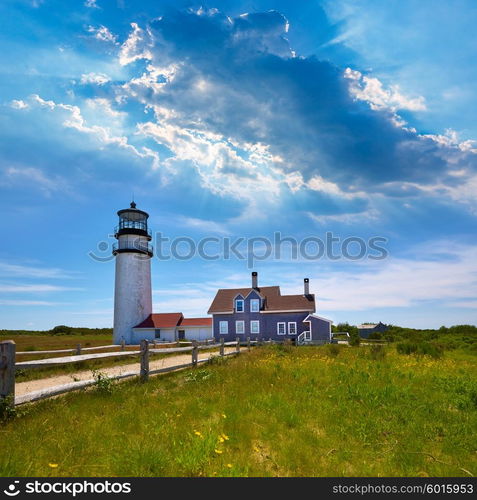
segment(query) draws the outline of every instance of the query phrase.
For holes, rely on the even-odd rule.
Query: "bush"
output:
[[[72,333],[73,329],[74,328],[64,325],[59,325],[57,326],[56,326],[49,332],[53,335],[67,335]]]
[[[341,350],[341,348],[339,345],[335,344],[329,344],[327,345],[326,346],[326,352],[328,356],[333,357],[337,357],[339,354]]]
[[[350,332],[350,336],[349,343],[350,346],[359,346],[361,341],[361,339],[358,333]]]
[[[12,405],[13,398],[12,396],[4,397],[0,397],[0,422],[5,422],[15,417],[16,415],[16,409],[14,405]]]
[[[384,346],[382,345],[372,345],[370,349],[370,355],[371,359],[375,360],[379,360],[379,361],[384,359],[386,355],[386,351]]]
[[[438,358],[442,357],[443,352],[443,348],[441,344],[434,343],[428,342],[414,342],[407,341],[398,343],[396,347],[398,353],[408,355],[414,354],[419,355],[427,355],[437,359]]]
[[[93,376],[95,380],[95,386],[98,392],[105,394],[112,394],[114,387],[114,380],[103,373],[97,370],[93,370]]]

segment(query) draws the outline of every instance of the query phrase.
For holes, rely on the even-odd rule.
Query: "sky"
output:
[[[187,316],[204,316],[218,288],[249,287],[251,270],[258,271],[260,285],[280,285],[283,293],[302,293],[303,278],[308,277],[317,301],[317,313],[338,322],[378,322],[421,328],[477,323],[477,142],[476,45],[477,6],[474,0],[439,2],[432,0],[277,0],[194,2],[179,0],[3,0],[0,4],[0,198],[3,237],[0,246],[0,329],[42,329],[59,325],[111,327],[113,315],[114,263],[111,252],[117,210],[128,207],[132,199],[149,214],[150,229],[173,242],[180,258],[153,258],[152,263],[154,312],[182,312]],[[338,258],[319,254],[318,240],[325,241],[327,233],[337,240]],[[215,258],[183,257],[205,237]],[[380,238],[385,257],[376,259],[369,246],[373,238]],[[275,233],[298,242],[285,244],[278,257]],[[239,240],[240,255],[224,252],[224,244]],[[357,237],[365,246],[364,257],[356,258]],[[272,241],[272,256],[265,258],[264,238]],[[347,237],[356,242],[342,250]]]

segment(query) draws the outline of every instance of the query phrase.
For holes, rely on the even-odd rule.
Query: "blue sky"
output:
[[[304,276],[310,278],[319,313],[336,321],[380,321],[407,326],[428,327],[477,322],[477,269],[476,232],[477,152],[476,39],[477,7],[474,1],[436,2],[431,0],[229,1],[214,2],[103,0],[4,0],[0,6],[0,199],[4,234],[0,248],[0,328],[48,329],[57,324],[99,327],[112,325],[114,261],[99,262],[88,255],[109,256],[117,210],[128,206],[133,192],[139,207],[150,213],[151,228],[169,237],[271,238],[275,232],[301,240],[331,232],[338,238],[384,236],[389,254],[385,260],[292,260],[289,254],[255,263],[261,285],[281,285],[283,292],[300,293]],[[218,287],[247,286],[251,269],[244,260],[221,258],[217,260],[152,260],[155,312],[183,311],[187,315],[204,315]]]

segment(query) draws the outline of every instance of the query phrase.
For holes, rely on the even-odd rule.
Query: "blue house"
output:
[[[272,339],[278,341],[290,339],[298,343],[327,343],[331,341],[331,320],[315,315],[315,296],[309,292],[309,279],[305,277],[303,295],[281,295],[279,286],[258,287],[258,274],[253,271],[251,287],[232,289],[219,289],[208,311],[213,317],[213,335],[216,340],[223,338],[227,341],[249,337],[253,340],[265,340]]]

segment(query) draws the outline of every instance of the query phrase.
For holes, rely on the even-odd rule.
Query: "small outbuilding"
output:
[[[201,341],[213,338],[212,331],[212,318],[205,317],[195,318],[186,318],[180,313],[164,313],[150,314],[144,321],[132,328],[133,336],[133,342],[138,343],[144,339],[152,341],[172,342],[179,340],[196,340]]]

